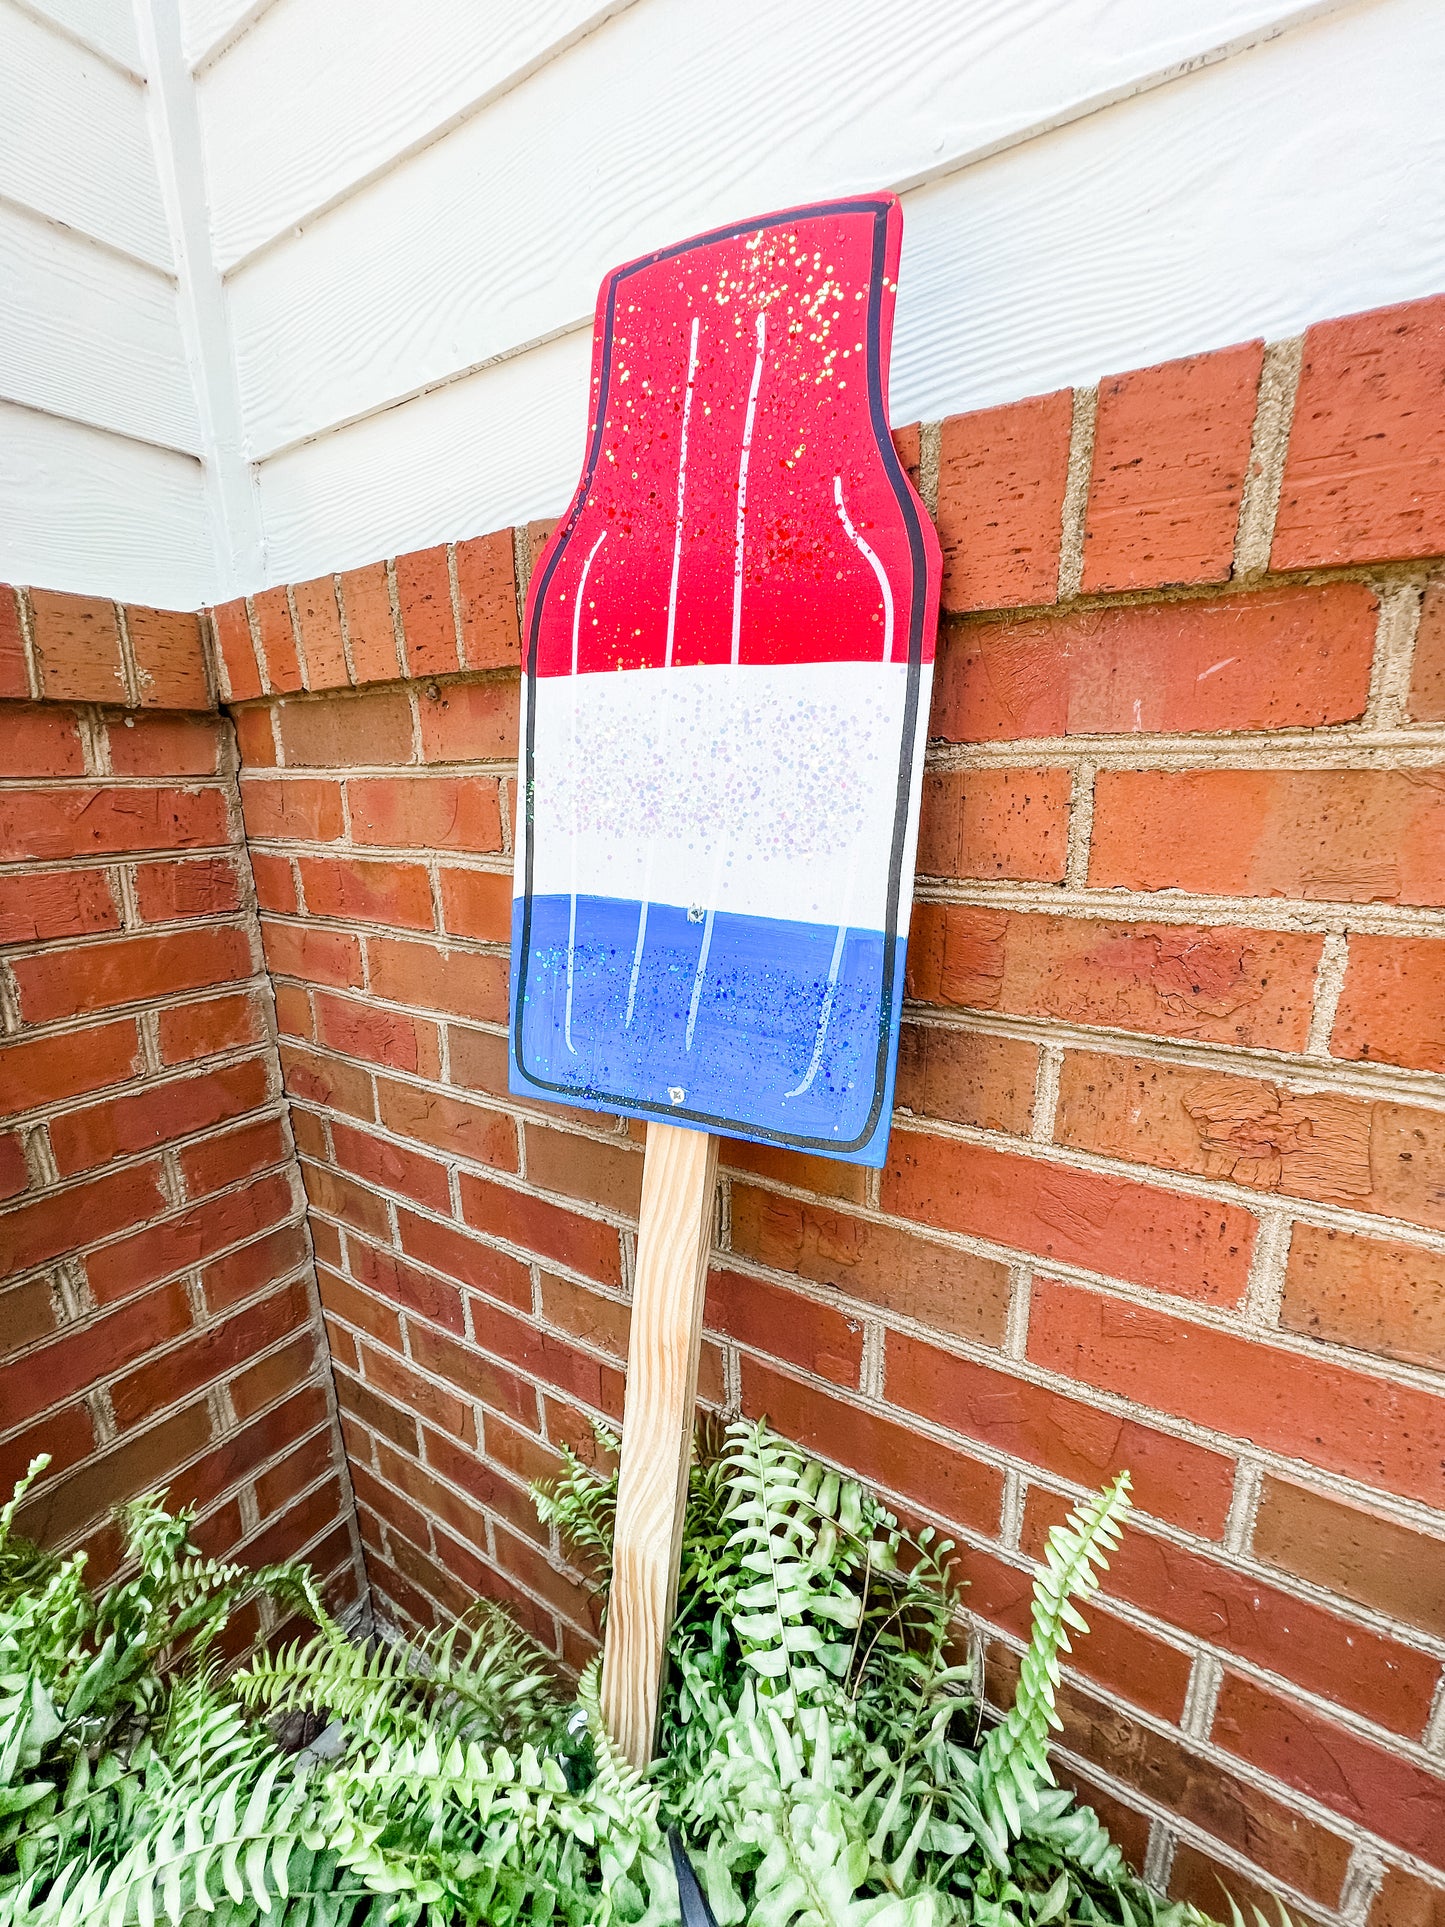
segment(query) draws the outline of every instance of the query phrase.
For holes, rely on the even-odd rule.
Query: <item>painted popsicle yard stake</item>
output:
[[[888,431],[887,375],[901,228],[899,203],[882,194],[805,207],[706,234],[614,270],[600,288],[594,331],[591,423],[581,483],[537,566],[528,598],[512,960],[511,1085],[513,1092],[649,1120],[605,1694],[617,1737],[645,1760],[675,1579],[716,1154],[678,1138],[715,1132],[881,1166],[890,1119],[940,574],[938,542],[897,458]]]

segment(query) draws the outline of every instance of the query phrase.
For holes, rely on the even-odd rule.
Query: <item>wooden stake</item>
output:
[[[631,1323],[613,1568],[602,1682],[602,1708],[610,1733],[634,1764],[644,1767],[652,1757],[667,1638],[674,1609],[684,1509],[692,1445],[698,1364],[717,1160],[716,1137],[654,1121],[648,1127]]]

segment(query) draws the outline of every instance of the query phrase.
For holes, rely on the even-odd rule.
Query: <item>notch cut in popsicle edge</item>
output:
[[[682,1529],[693,1440],[697,1379],[719,1142],[712,1134],[654,1121],[648,1125],[630,1332],[612,1577],[602,1676],[602,1711],[612,1738],[636,1767],[645,1767],[652,1757],[670,1627],[675,1607]]]

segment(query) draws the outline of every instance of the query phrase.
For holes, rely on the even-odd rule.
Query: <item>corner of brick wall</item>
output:
[[[197,1507],[196,1538],[207,1553],[260,1563],[295,1553],[308,1556],[342,1608],[358,1602],[362,1571],[316,1296],[315,1277],[240,816],[233,728],[216,710],[201,618],[51,592],[0,587],[0,1492],[6,1493],[36,1453],[52,1459],[20,1514],[20,1529],[52,1546],[85,1545],[94,1577],[114,1571],[121,1551],[112,1508],[145,1490],[168,1488],[172,1504]],[[273,1629],[265,1605],[255,1603],[227,1631],[232,1651]]]
[[[892,1155],[883,1174],[747,1145],[726,1144],[701,1381],[709,1405],[759,1412],[958,1540],[970,1618],[1003,1695],[1026,1636],[1029,1564],[1067,1503],[1128,1463],[1139,1513],[1064,1676],[1060,1764],[1156,1882],[1217,1912],[1219,1875],[1242,1900],[1280,1891],[1299,1918],[1353,1927],[1439,1927],[1445,1883],[1445,1523],[1440,1472],[1445,1435],[1445,572],[1445,299],[1324,323],[1297,341],[1246,344],[897,434],[900,451],[940,526],[946,574]],[[544,525],[432,549],[231,603],[213,612],[220,681],[242,752],[241,801],[368,1579],[384,1615],[403,1626],[460,1608],[478,1589],[506,1599],[569,1666],[596,1649],[584,1586],[533,1513],[525,1486],[620,1413],[643,1140],[637,1126],[510,1098],[505,1044],[519,604]]]

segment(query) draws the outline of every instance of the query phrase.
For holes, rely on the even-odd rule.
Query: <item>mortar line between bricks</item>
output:
[[[163,1015],[174,1010],[195,1008],[231,995],[249,995],[252,991],[264,989],[267,979],[262,975],[201,988],[193,993],[176,993],[169,1001],[122,1008],[122,1016],[137,1020],[147,1015]],[[54,1042],[102,1028],[115,1020],[113,1010],[107,1008],[70,1019],[57,1019],[45,1025],[26,1025],[22,1035],[6,1040],[12,1043]],[[95,1090],[49,1101],[17,1116],[97,1102],[107,1094],[125,1095],[145,1087],[154,1075],[138,1073],[105,1085]],[[211,1067],[265,1047],[265,1040],[228,1046],[221,1051],[183,1060],[163,1068],[181,1071],[188,1067]]]
[[[1353,1847],[1346,1869],[1338,1904],[1340,1919],[1362,1927],[1386,1872],[1384,1859],[1368,1846],[1357,1844]]]
[[[1331,933],[1325,938],[1316,972],[1309,1026],[1304,1047],[1303,1056],[1329,1060],[1329,1046],[1344,984],[1348,960],[1348,941],[1345,933]]]
[[[1309,734],[1290,732],[1290,739],[1275,745],[1260,733],[1230,733],[1208,738],[1192,734],[1084,736],[929,744],[924,763],[929,774],[962,774],[998,769],[1036,775],[1041,769],[1075,769],[1095,764],[1100,772],[1155,771],[1167,774],[1261,772],[1272,775],[1385,773],[1415,768],[1433,769],[1445,754],[1445,730],[1434,724],[1418,724],[1391,731],[1326,725]]]
[[[1422,612],[1425,581],[1423,571],[1418,579],[1396,580],[1381,590],[1377,625],[1365,719],[1366,725],[1385,730],[1401,725],[1407,714],[1414,651]]]
[[[1303,334],[1266,344],[1262,359],[1251,438],[1234,542],[1232,572],[1234,580],[1262,574],[1268,569],[1303,354]]]
[[[1426,1722],[1423,1743],[1428,1753],[1436,1757],[1445,1757],[1445,1674],[1441,1675]]]
[[[1140,1868],[1141,1877],[1159,1893],[1166,1893],[1178,1842],[1174,1827],[1163,1820],[1151,1820],[1145,1853]]]
[[[1411,905],[1381,909],[1372,903],[1279,898],[1242,899],[1172,890],[1123,894],[1104,890],[979,880],[966,883],[921,876],[915,890],[915,902],[984,910],[1011,910],[1079,921],[1167,926],[1196,925],[1253,929],[1280,935],[1324,935],[1342,932],[1395,936],[1445,935],[1445,906]]]
[[[1070,434],[1064,495],[1061,510],[1060,554],[1056,594],[1058,603],[1070,602],[1079,592],[1084,566],[1085,523],[1093,460],[1099,391],[1098,383],[1072,390]]]

